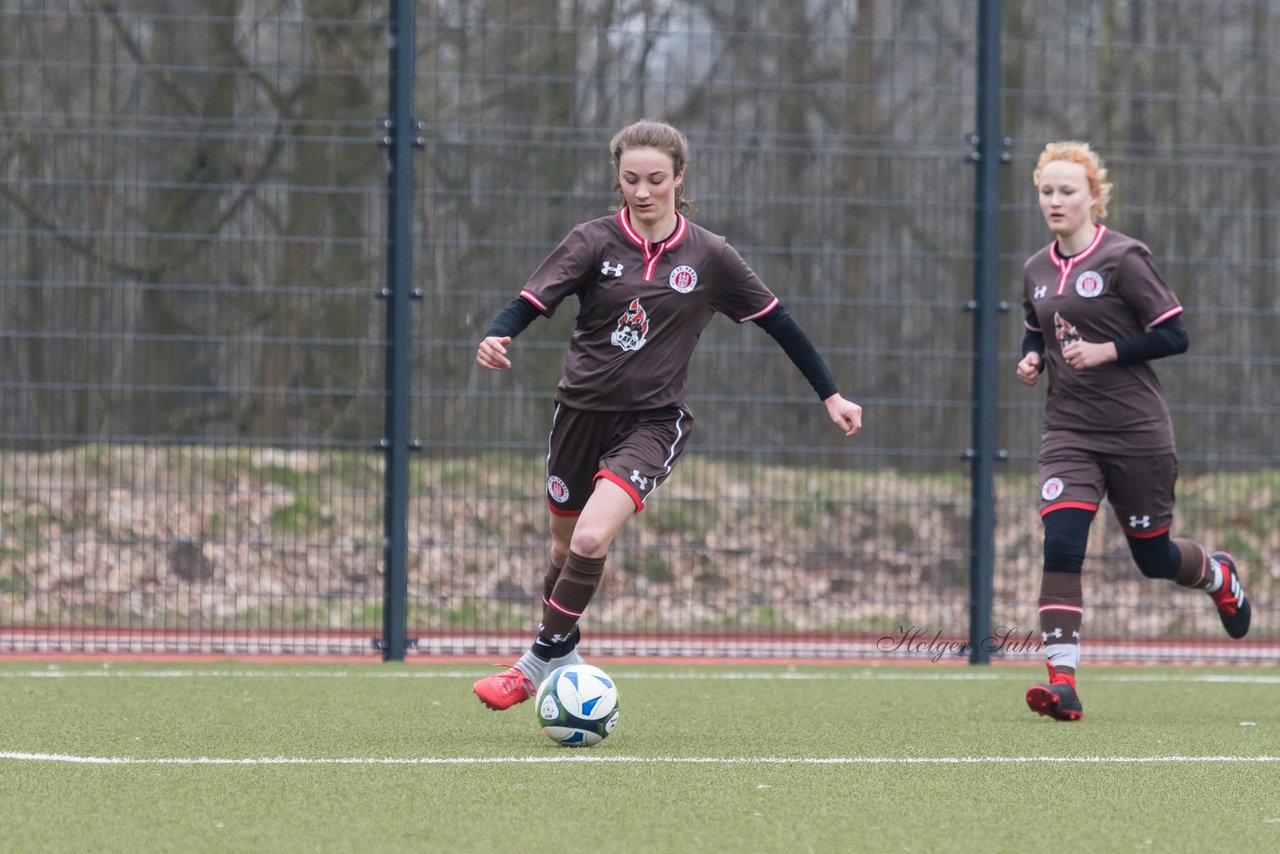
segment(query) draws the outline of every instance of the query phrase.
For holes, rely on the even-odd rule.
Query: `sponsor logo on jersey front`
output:
[[[1038,300],[1043,299],[1046,295],[1048,291],[1048,286],[1036,286],[1033,290],[1033,299]]]
[[[601,276],[621,277],[624,267],[621,262],[612,263],[608,261],[603,261],[601,269]]]
[[[1053,477],[1046,480],[1042,486],[1041,495],[1044,500],[1051,501],[1060,497],[1064,491],[1064,485],[1062,480],[1057,477]]]
[[[632,300],[629,306],[618,319],[616,327],[611,336],[611,343],[627,352],[637,351],[646,344],[650,323],[648,316],[638,298]]]
[[[1054,317],[1054,325],[1055,335],[1057,339],[1063,347],[1082,339],[1077,327],[1069,321],[1062,317],[1060,313],[1055,312]]]
[[[1094,271],[1085,271],[1076,279],[1075,288],[1077,293],[1081,296],[1087,298],[1093,298],[1099,296],[1103,292],[1104,286],[1104,282],[1102,276],[1098,273]]]
[[[697,283],[698,279],[697,272],[691,267],[687,265],[680,265],[672,270],[669,276],[669,283],[670,287],[680,293],[688,293],[693,290]]]
[[[560,477],[552,475],[548,478],[547,485],[547,492],[551,499],[558,503],[563,504],[569,499],[570,493],[566,483]]]

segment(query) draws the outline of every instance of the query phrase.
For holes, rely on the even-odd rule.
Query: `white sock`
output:
[[[534,683],[536,688],[552,669],[550,662],[541,659],[534,655],[531,650],[526,650],[515,665]]]
[[[1213,579],[1209,585],[1204,589],[1207,593],[1212,594],[1217,592],[1221,589],[1224,582],[1225,573],[1220,562],[1213,558],[1209,559],[1211,574]]]

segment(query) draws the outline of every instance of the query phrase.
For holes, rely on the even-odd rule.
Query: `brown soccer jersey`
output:
[[[1058,254],[1056,241],[1027,260],[1024,270],[1024,304],[1026,328],[1043,333],[1049,386],[1046,400],[1043,451],[1068,446],[1109,454],[1150,456],[1174,451],[1172,426],[1159,379],[1149,362],[1110,363],[1077,371],[1065,362],[1061,348],[1075,339],[1096,343],[1122,340],[1139,335],[1183,311],[1176,296],[1155,270],[1148,247],[1134,239],[1100,225],[1093,241],[1085,250],[1068,258]]]
[[[546,316],[551,316],[566,296],[577,296],[580,305],[556,397],[567,406],[577,409],[619,411],[677,406],[683,403],[689,362],[699,337],[716,311],[740,323],[761,318],[778,306],[778,300],[726,240],[677,214],[677,228],[665,242],[654,244],[632,229],[625,207],[616,214],[577,225],[535,271],[520,294]]]

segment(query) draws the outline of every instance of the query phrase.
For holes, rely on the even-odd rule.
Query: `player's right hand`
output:
[[[1017,365],[1017,377],[1024,384],[1028,386],[1034,386],[1039,378],[1041,365],[1041,357],[1039,353],[1033,351],[1027,353]]]
[[[498,371],[510,368],[512,363],[507,356],[507,347],[512,340],[510,336],[492,336],[484,338],[478,348],[476,358],[478,364],[490,370]]]

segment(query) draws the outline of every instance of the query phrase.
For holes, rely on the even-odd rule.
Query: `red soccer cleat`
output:
[[[1053,666],[1048,664],[1049,684],[1036,684],[1027,690],[1026,699],[1028,707],[1042,716],[1049,716],[1060,721],[1076,721],[1081,719],[1083,714],[1082,705],[1076,690],[1074,676],[1057,673]]]
[[[482,702],[492,710],[504,710],[529,699],[536,693],[536,685],[518,667],[512,666],[503,672],[482,678],[474,683],[473,690]]]
[[[1251,619],[1251,607],[1244,593],[1237,568],[1231,555],[1224,552],[1215,552],[1210,556],[1219,563],[1224,575],[1221,587],[1217,592],[1210,594],[1218,611],[1222,623],[1229,636],[1235,639],[1243,638],[1249,630]]]

